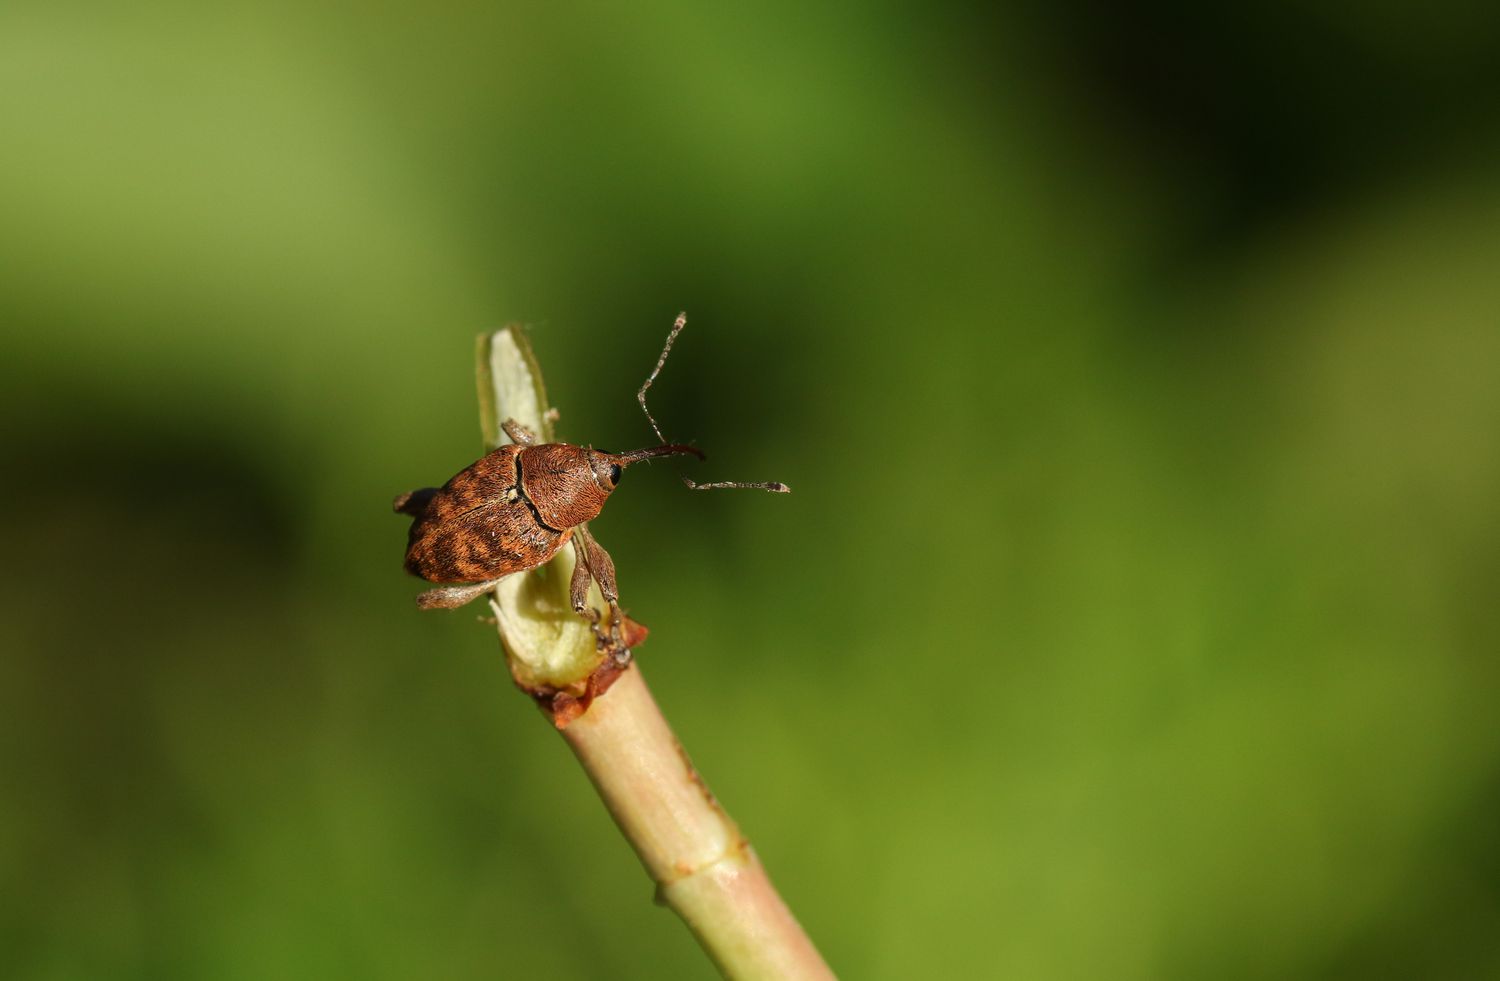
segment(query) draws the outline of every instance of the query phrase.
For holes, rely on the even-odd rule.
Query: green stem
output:
[[[658,898],[681,916],[725,977],[736,979],[830,979],[834,976],[775,889],[752,848],[698,776],[661,713],[636,666],[631,668],[562,733],[656,885]]]

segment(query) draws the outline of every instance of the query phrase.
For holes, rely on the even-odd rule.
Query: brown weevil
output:
[[[621,641],[622,616],[613,560],[588,531],[587,522],[598,516],[628,466],[646,460],[675,455],[705,456],[693,446],[666,442],[644,399],[686,322],[684,313],[677,317],[654,369],[636,395],[659,441],[658,445],[619,454],[566,443],[539,443],[535,433],[511,419],[501,426],[512,442],[495,449],[437,488],[420,489],[396,497],[393,510],[412,516],[404,567],[408,572],[429,582],[450,584],[421,593],[416,602],[422,609],[455,609],[490,591],[502,577],[540,567],[571,540],[577,559],[569,589],[573,610],[593,624],[599,644],[621,659],[629,656]],[[683,478],[690,488],[748,487],[783,493],[790,489],[779,482],[722,482],[698,484]],[[587,605],[590,582],[596,582],[610,609],[608,637],[600,627],[600,613]]]

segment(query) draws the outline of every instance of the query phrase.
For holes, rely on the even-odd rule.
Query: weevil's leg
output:
[[[588,604],[589,587],[593,579],[587,555],[586,548],[577,534],[574,535],[573,544],[576,560],[570,584],[570,599],[575,612],[589,622],[595,634],[597,646],[602,649],[607,646],[608,641],[600,625],[600,613]]]
[[[514,419],[505,419],[501,425],[502,429],[509,438],[518,445],[527,446],[535,444],[537,440],[536,434]]]
[[[585,530],[582,536],[588,549],[589,563],[595,579],[599,583],[602,595],[610,604],[617,604],[619,596],[617,586],[615,567],[610,556],[591,534]]]
[[[570,598],[573,608],[577,614],[597,624],[599,614],[588,605],[588,592],[592,576],[589,567],[585,548],[580,537],[575,533],[572,542],[576,560],[570,584]]]
[[[574,536],[583,538],[588,552],[590,568],[604,598],[609,605],[611,617],[610,638],[617,657],[629,658],[629,651],[624,646],[621,633],[623,617],[618,601],[619,597],[615,570],[611,557],[584,526]]]
[[[425,510],[433,495],[438,492],[436,488],[423,488],[398,495],[393,502],[393,512],[402,513],[418,518]]]
[[[484,594],[492,591],[499,580],[492,580],[476,583],[462,584],[432,589],[418,595],[416,599],[417,605],[422,609],[454,609],[462,606]]]
[[[560,419],[560,411],[555,407],[550,407],[544,414],[543,418],[545,422],[552,423],[557,423]]]

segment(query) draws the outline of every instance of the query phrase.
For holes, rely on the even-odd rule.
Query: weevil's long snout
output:
[[[663,444],[657,446],[641,449],[618,455],[618,459],[626,466],[644,460],[659,457],[675,455],[692,455],[701,460],[705,460],[705,454],[697,448],[686,444]]]

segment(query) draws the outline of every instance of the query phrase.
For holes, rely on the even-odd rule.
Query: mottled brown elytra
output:
[[[539,444],[535,433],[511,419],[501,427],[513,442],[499,447],[457,474],[440,488],[425,488],[397,496],[393,510],[412,516],[404,568],[410,573],[430,582],[453,584],[425,591],[416,598],[422,609],[457,608],[490,591],[502,577],[541,566],[571,540],[577,559],[569,591],[573,609],[594,625],[599,642],[621,659],[629,656],[621,640],[621,615],[613,560],[588,531],[587,523],[598,515],[628,467],[640,461],[685,453],[703,459],[703,452],[687,444],[668,444],[646,406],[645,393],[655,380],[686,320],[679,314],[654,369],[638,391],[638,400],[660,442],[655,446],[620,454],[564,443]],[[784,493],[790,489],[780,482],[718,482],[702,485],[683,479],[693,489],[745,487]],[[587,604],[590,582],[596,582],[610,609],[608,638],[600,627],[600,613]]]

